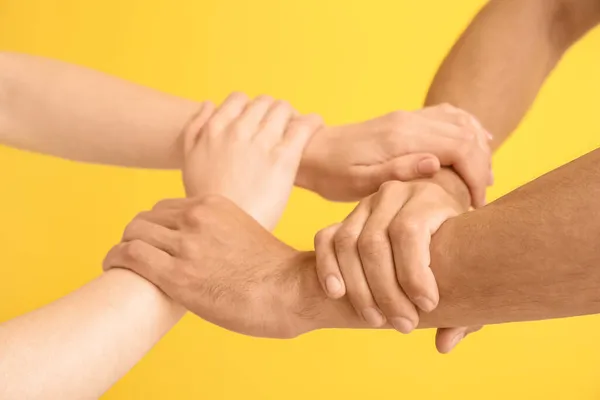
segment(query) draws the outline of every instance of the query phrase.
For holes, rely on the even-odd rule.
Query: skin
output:
[[[185,309],[175,303],[155,286],[140,276],[124,270],[115,270],[107,273],[73,293],[45,307],[0,325],[0,399],[40,399],[53,398],[68,399],[97,398],[129,370],[185,314]],[[189,194],[216,193],[230,197],[269,229],[273,228],[291,191],[305,146],[321,123],[319,118],[299,116],[287,103],[264,97],[251,101],[245,95],[231,95],[207,120],[201,110],[182,135],[185,145],[185,180]],[[130,249],[141,255],[153,250],[151,245],[140,243]],[[124,235],[125,240],[146,226],[129,226]],[[151,259],[160,260],[160,254],[150,254]],[[168,236],[169,228],[164,228],[161,234]],[[160,206],[170,212],[166,201]],[[264,199],[263,191],[274,195]],[[218,163],[214,160],[227,160],[231,162]],[[204,173],[210,166],[211,174]]]
[[[390,320],[400,332],[406,333],[418,325],[418,309],[428,313],[438,305],[439,293],[430,266],[429,239],[445,220],[468,209],[460,197],[423,183],[407,183],[402,190],[395,187],[391,196],[386,187],[363,201],[347,220],[319,232],[316,242],[317,270],[324,291],[332,300],[346,295],[360,316],[374,328]],[[523,118],[546,78],[568,48],[600,22],[600,3],[596,0],[501,0],[488,2],[465,31],[444,61],[432,83],[425,104],[449,103],[473,113],[493,135],[492,148],[497,149]],[[467,334],[480,328],[476,326],[453,329],[440,329],[436,340],[439,351],[447,352]],[[378,254],[372,254],[368,249],[373,241],[382,246]],[[462,184],[458,175],[448,174],[447,180],[458,186]]]
[[[487,3],[461,36],[442,64],[433,81],[425,101],[426,105],[449,103],[473,113],[493,135],[492,147],[495,151],[509,136],[525,115],[547,77],[568,49],[588,32],[600,23],[600,3],[596,0],[533,0],[529,1],[509,0],[495,0]],[[439,329],[436,344],[441,351],[448,352],[466,335],[482,327],[476,326],[457,329]]]
[[[419,328],[449,327],[547,319],[596,313],[600,312],[600,295],[597,289],[600,279],[600,255],[595,246],[600,230],[597,210],[600,191],[600,150],[597,150],[530,183],[484,208],[449,219],[433,237],[431,248],[431,267],[437,279],[440,297],[437,309],[421,316]],[[105,268],[127,268],[154,282],[171,297],[199,316],[234,331],[257,336],[288,338],[313,330],[331,328],[369,328],[347,299],[331,300],[324,295],[316,274],[314,252],[299,252],[280,242],[230,201],[217,195],[200,199],[176,199],[171,201],[171,212],[168,216],[158,209],[143,216],[146,220],[155,213],[154,225],[130,237],[111,252],[105,261]],[[161,262],[138,250],[152,239],[156,250],[177,243]],[[170,242],[157,240],[156,230],[162,229],[167,223],[172,228]],[[235,312],[242,304],[244,312]]]
[[[377,189],[381,182],[391,179],[412,179],[430,175],[440,169],[440,162],[462,170],[473,191],[481,195],[489,178],[489,150],[482,127],[468,114],[447,105],[422,112],[394,112],[367,122],[340,127],[320,127],[314,117],[301,117],[284,102],[277,102],[278,121],[292,111],[288,129],[296,133],[284,148],[294,147],[308,138],[302,127],[309,126],[311,141],[293,158],[290,151],[271,152],[268,141],[248,152],[249,144],[240,139],[236,145],[223,139],[230,129],[218,123],[223,115],[209,102],[198,103],[157,92],[84,68],[38,57],[0,52],[0,143],[26,150],[50,154],[79,161],[151,168],[184,168],[184,180],[190,193],[215,193],[228,196],[269,226],[275,223],[294,183],[315,191],[326,197],[339,200],[357,199]],[[166,298],[161,291],[138,276],[123,271],[108,273],[68,296],[39,310],[0,325],[0,343],[11,344],[0,346],[1,397],[24,399],[46,397],[67,398],[97,397],[135,364],[184,314],[184,309]],[[273,204],[256,197],[258,189],[272,194]],[[236,93],[225,102],[239,104],[249,99]],[[245,124],[238,122],[233,128],[233,134],[248,133]],[[74,352],[87,364],[85,370],[71,359]],[[263,96],[259,103],[270,104],[275,101]],[[44,325],[44,337],[33,327]],[[324,176],[337,185],[325,185]],[[200,175],[207,170],[212,171],[209,177]],[[288,162],[280,163],[284,154]]]
[[[211,102],[197,102],[179,98],[143,87],[88,69],[44,58],[13,53],[0,53],[0,143],[19,148],[79,161],[148,168],[183,168],[183,139],[180,133],[200,109],[215,110]],[[481,205],[489,177],[489,145],[484,139],[487,135],[470,115],[451,106],[434,108],[426,113],[398,111],[360,123],[319,129],[305,149],[295,183],[332,200],[357,200],[376,191],[383,182],[392,179],[410,180],[430,176],[439,170],[440,164],[456,166],[475,195],[475,203]],[[204,112],[205,119],[211,116],[210,112]]]

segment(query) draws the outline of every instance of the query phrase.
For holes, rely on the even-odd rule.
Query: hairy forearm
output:
[[[433,238],[431,267],[435,273],[440,293],[439,306],[434,312],[421,315],[421,328],[463,326],[566,317],[600,312],[600,252],[596,249],[600,233],[600,149],[540,178],[481,209],[447,221]],[[303,253],[298,260],[300,281],[299,288],[298,312],[308,330],[321,328],[366,327],[346,299],[330,300],[323,295],[314,270],[314,253]]]
[[[116,269],[107,273],[71,294],[45,307],[0,325],[0,399],[68,399],[97,398],[134,366],[151,347],[182,317],[184,310],[176,305],[152,284],[135,274],[124,270]]]
[[[166,94],[89,69],[50,59],[14,53],[0,53],[0,143],[23,149],[80,161],[150,168],[181,168],[183,150],[180,136],[183,127],[203,104]]]
[[[544,81],[569,46],[576,41],[600,21],[600,3],[596,0],[492,0],[484,7],[454,46],[437,73],[427,96],[426,105],[448,102],[475,115],[494,136],[493,147],[497,148],[516,127],[527,111]]]

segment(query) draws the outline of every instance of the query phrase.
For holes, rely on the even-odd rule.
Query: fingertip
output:
[[[339,277],[332,275],[328,275],[325,280],[325,285],[326,293],[328,297],[333,299],[337,299],[345,295],[345,286]]]
[[[441,167],[440,163],[438,159],[433,157],[428,157],[418,162],[417,166],[417,170],[418,174],[425,176],[430,176],[434,174],[439,171]]]
[[[402,317],[396,317],[394,318],[390,318],[390,323],[394,328],[396,330],[401,333],[406,334],[408,334],[414,330],[415,325],[413,322],[406,318]]]
[[[427,313],[431,312],[432,311],[437,307],[438,303],[438,301],[433,299],[429,296],[417,296],[413,301],[416,306],[423,311]]]

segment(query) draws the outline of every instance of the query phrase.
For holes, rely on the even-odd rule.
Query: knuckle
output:
[[[323,125],[324,123],[322,116],[318,114],[312,113],[313,114],[309,114],[302,118],[302,121],[306,124],[313,127],[318,127]]]
[[[137,217],[129,223],[125,228],[123,235],[124,238],[134,238],[143,228],[142,224],[143,226],[142,220]]]
[[[223,122],[216,118],[211,118],[206,124],[205,130],[206,134],[212,136],[219,135],[224,130],[224,126]]]
[[[374,255],[378,254],[382,252],[386,245],[388,240],[386,235],[382,232],[363,232],[358,239],[357,245],[360,253],[366,255]]]
[[[274,101],[272,96],[266,95],[267,94],[262,94],[258,96],[257,96],[255,100],[255,101],[260,102],[271,103]]]
[[[197,204],[188,208],[182,213],[183,221],[186,225],[193,227],[198,227],[204,222],[206,214],[205,209],[202,204]]]
[[[314,238],[314,242],[315,248],[319,247],[320,248],[325,246],[330,242],[333,237],[335,233],[335,228],[336,227],[332,226],[323,229],[318,232],[317,233]]]
[[[423,222],[417,218],[412,216],[406,216],[395,221],[390,225],[389,232],[390,236],[397,238],[403,238],[415,236],[423,230]]]
[[[122,252],[124,259],[130,261],[141,261],[145,259],[145,250],[146,246],[144,244],[141,240],[136,239],[126,243],[123,247]]]
[[[403,182],[399,181],[386,181],[380,185],[377,195],[382,196],[394,195],[395,194],[403,190],[406,186],[407,185]]]
[[[171,206],[175,200],[176,199],[163,199],[158,202],[154,205],[152,209],[154,210],[167,208]],[[147,212],[142,212],[137,215],[143,217],[148,215],[150,213],[146,211]]]
[[[275,101],[275,106],[283,109],[289,112],[293,111],[292,110],[291,104],[288,101],[279,99]]]
[[[239,91],[236,91],[231,94],[231,98],[232,98],[239,101],[248,101],[249,98],[248,95],[243,92]]]
[[[336,248],[344,249],[356,247],[359,235],[359,234],[352,231],[346,228],[341,228],[334,237],[334,244]]]

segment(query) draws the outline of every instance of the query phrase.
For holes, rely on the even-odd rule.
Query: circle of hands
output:
[[[406,334],[418,327],[420,315],[434,311],[440,300],[435,276],[430,267],[430,239],[446,220],[485,204],[485,190],[492,182],[490,136],[472,115],[446,104],[410,112],[398,111],[361,123],[327,128],[317,115],[301,115],[286,102],[263,96],[252,99],[235,92],[218,107],[206,102],[183,130],[184,164],[182,172],[187,198],[164,200],[134,218],[126,228],[121,242],[111,249],[104,262],[104,269],[126,268],[149,280],[175,301],[207,321],[239,333],[260,337],[291,338],[315,329],[340,327],[391,328]],[[294,185],[309,189],[332,201],[361,201],[344,221],[319,231],[315,237],[315,252],[298,252],[270,234],[281,216]],[[435,343],[440,352],[448,352],[465,336],[479,327],[439,327]],[[467,203],[436,179],[444,172],[459,175],[468,190]]]

